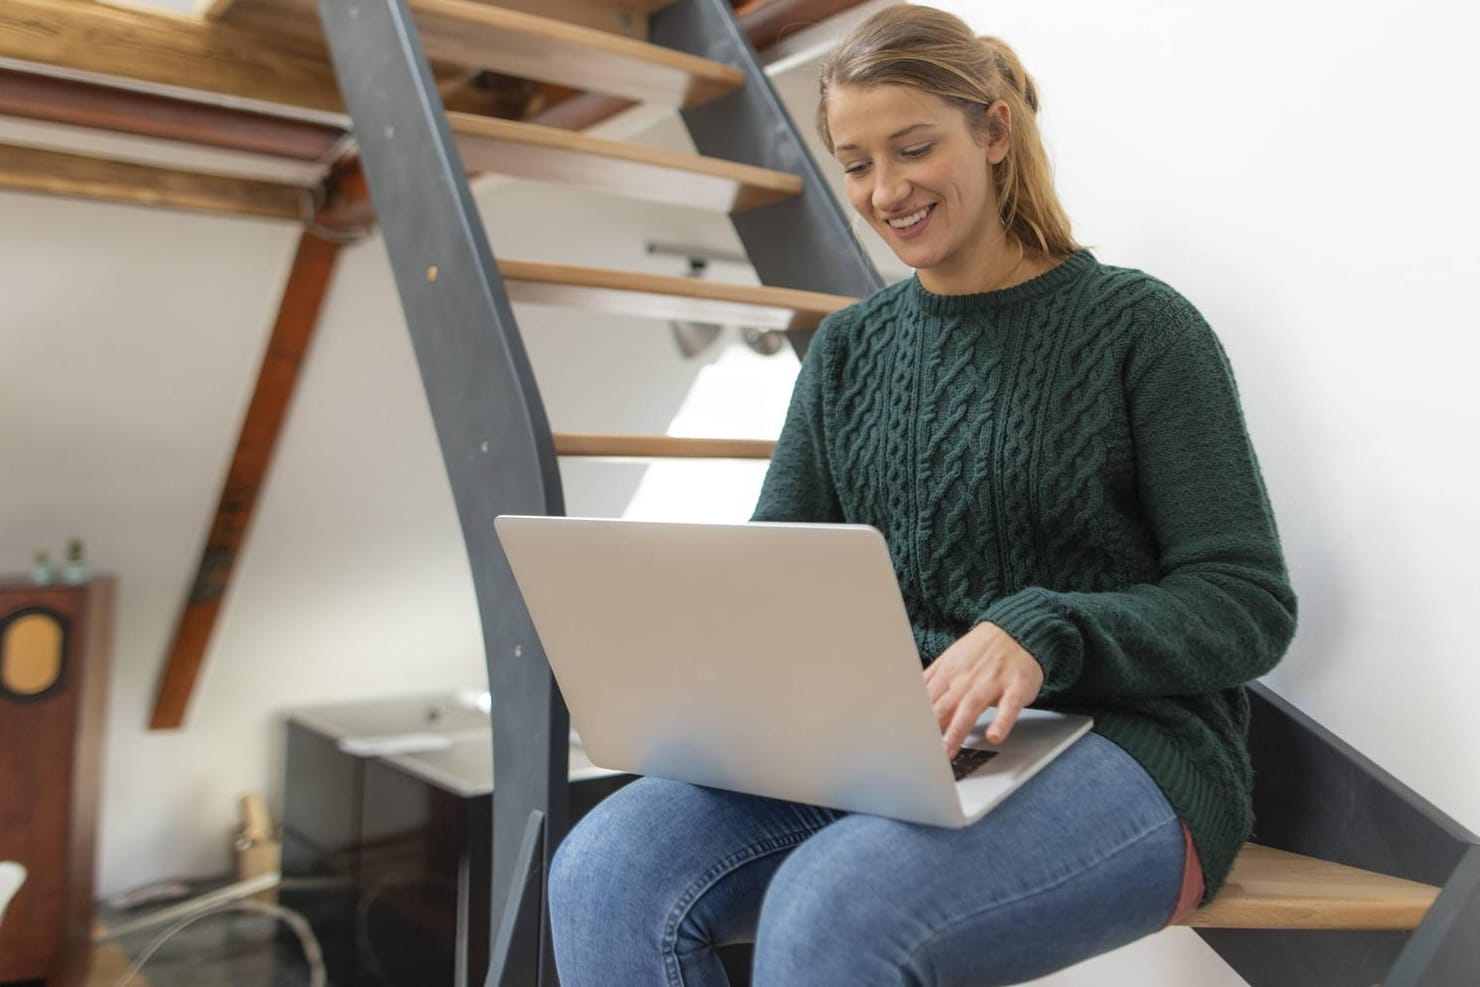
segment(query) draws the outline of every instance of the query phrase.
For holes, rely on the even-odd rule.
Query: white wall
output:
[[[1480,72],[1471,47],[1480,19],[1476,5],[1430,0],[1407,4],[1257,1],[1190,5],[1150,0],[1003,5],[959,0],[949,5],[982,32],[1005,37],[1037,80],[1061,195],[1079,236],[1105,262],[1143,268],[1179,288],[1202,309],[1229,348],[1303,607],[1298,640],[1269,681],[1275,689],[1473,830],[1480,830],[1480,790],[1472,765],[1480,750],[1471,698],[1480,688],[1472,622],[1480,548],[1475,386],[1480,321],[1473,296],[1480,279],[1480,195],[1475,178],[1480,141],[1468,119]],[[1048,982],[1057,987],[1085,984],[1220,984],[1229,974],[1185,933],[1175,932]]]
[[[96,570],[118,573],[121,591],[109,704],[98,889],[103,895],[163,877],[223,873],[239,793],[263,789],[278,808],[283,738],[276,712],[287,706],[483,685],[482,645],[460,532],[382,242],[378,237],[344,252],[183,732],[145,731],[160,668],[216,502],[297,238],[288,225],[0,193],[0,570],[21,572],[37,547],[59,554],[70,535],[83,537]],[[560,430],[664,433],[704,361],[684,361],[661,323],[522,306],[519,315],[552,422]],[[479,192],[498,254],[682,274],[683,261],[645,255],[645,238],[736,249],[726,219],[549,187],[493,183]],[[620,515],[645,472],[642,465],[574,462],[563,465],[570,513]]]

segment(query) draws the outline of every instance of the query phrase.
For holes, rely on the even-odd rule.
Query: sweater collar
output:
[[[1080,249],[1051,270],[1012,287],[984,292],[958,295],[943,295],[930,292],[920,283],[917,273],[907,281],[907,293],[921,312],[929,315],[947,317],[985,313],[1050,294],[1067,286],[1097,266],[1097,261],[1088,250]]]

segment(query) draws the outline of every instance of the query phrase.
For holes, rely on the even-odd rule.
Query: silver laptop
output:
[[[660,523],[550,517],[500,516],[497,531],[589,758],[601,767],[957,829],[981,817],[1091,728],[1090,718],[1027,709],[1000,748],[984,741],[985,718],[966,741],[971,769],[958,779],[946,755],[885,541],[875,528],[857,525]]]

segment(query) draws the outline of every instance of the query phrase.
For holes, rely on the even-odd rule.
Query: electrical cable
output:
[[[152,941],[139,958],[114,987],[124,987],[140,973],[145,965],[166,942],[187,927],[202,919],[231,911],[246,911],[262,913],[280,919],[292,929],[298,938],[310,971],[310,987],[327,987],[326,969],[319,943],[307,921],[300,913],[279,905],[247,900],[237,900],[211,905],[174,923]]]
[[[166,924],[180,918],[208,910],[220,903],[243,898],[279,886],[282,882],[280,872],[272,871],[234,883],[159,910],[140,918],[93,933],[92,942],[97,943],[120,938],[141,930]]]

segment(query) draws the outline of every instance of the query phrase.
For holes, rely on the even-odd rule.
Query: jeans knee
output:
[[[547,894],[552,920],[558,923],[561,917],[580,910],[584,891],[588,891],[600,878],[589,871],[601,863],[601,855],[591,853],[581,826],[577,826],[565,838],[558,847],[550,865],[547,887]]]
[[[896,910],[876,896],[858,893],[857,880],[849,880],[849,866],[838,866],[824,854],[813,858],[804,847],[780,868],[768,889],[762,905],[755,958],[756,983],[783,985],[829,983],[890,984],[912,982],[902,978],[909,951]],[[825,980],[818,976],[823,971],[829,971]]]
[[[640,791],[633,793],[625,789],[601,803],[569,832],[555,853],[550,866],[547,895],[553,925],[558,929],[579,930],[582,935],[623,935],[660,926],[664,913],[665,857],[661,846],[655,846],[650,837],[650,806]]]

